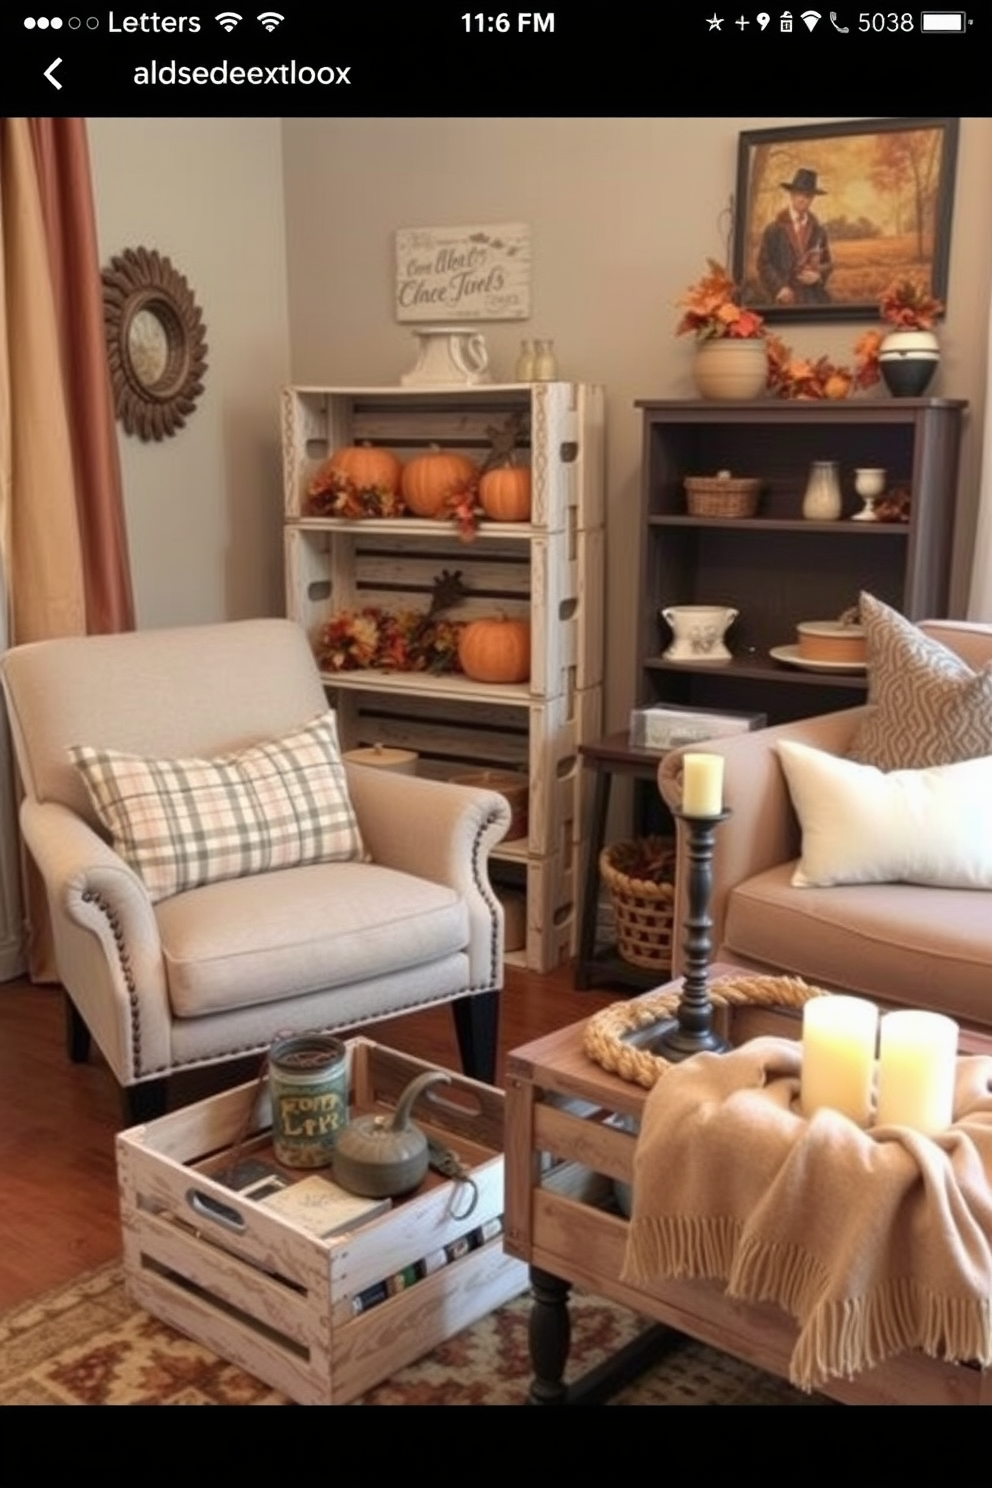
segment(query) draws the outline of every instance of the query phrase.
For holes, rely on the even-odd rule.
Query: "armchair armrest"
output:
[[[799,856],[801,834],[775,748],[779,740],[795,740],[831,753],[844,754],[866,709],[860,707],[672,750],[661,759],[658,772],[659,788],[668,808],[680,806],[682,789],[682,755],[701,749],[725,758],[724,805],[733,813],[717,831],[713,868],[713,882],[710,909],[714,947],[721,947],[728,896],[734,887],[763,871]],[[687,873],[683,841],[684,828],[679,822],[675,898],[680,907],[674,931],[673,971],[681,971]]]
[[[451,887],[464,898],[469,910],[471,975],[472,988],[485,989],[502,985],[503,916],[489,879],[488,862],[490,851],[503,839],[512,819],[507,800],[497,792],[386,772],[372,767],[348,764],[347,769],[349,791],[367,849],[376,863]]]
[[[24,840],[44,882],[49,906],[59,977],[119,1079],[127,1084],[170,1064],[168,995],[159,932],[151,902],[139,877],[85,821],[63,805],[26,798],[21,805],[20,818]],[[141,1051],[135,1050],[133,1003],[141,995]]]

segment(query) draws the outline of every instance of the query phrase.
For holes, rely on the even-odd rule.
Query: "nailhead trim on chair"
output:
[[[82,896],[84,902],[94,904],[105,916],[114,939],[120,971],[128,992],[135,1070],[136,1075],[142,1075],[141,1056],[140,1023],[138,1017],[138,1002],[136,985],[123,931],[117,914],[111,909],[108,901],[96,891],[86,890]]]
[[[496,986],[499,975],[498,939],[495,927],[498,914],[498,902],[493,894],[487,875],[481,872],[480,861],[482,842],[488,827],[496,821],[497,817],[496,813],[492,813],[480,826],[473,846],[472,869],[475,884],[481,895],[487,900],[493,913],[493,927],[490,946],[490,974],[488,987],[477,988],[476,991],[490,991]]]

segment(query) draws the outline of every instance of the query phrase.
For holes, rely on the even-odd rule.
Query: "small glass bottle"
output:
[[[556,359],[554,353],[554,342],[550,339],[539,339],[535,342],[534,379],[540,381],[547,381],[556,380],[558,371]]]
[[[535,359],[532,344],[529,339],[522,339],[520,346],[520,350],[515,367],[515,380],[519,382],[530,382],[534,380],[535,372]]]

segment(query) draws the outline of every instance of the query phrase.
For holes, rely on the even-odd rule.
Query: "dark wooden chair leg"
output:
[[[122,1088],[122,1100],[125,1125],[138,1125],[157,1118],[165,1114],[167,1107],[167,1082],[165,1077]]]
[[[91,1046],[91,1037],[88,1027],[69,996],[66,992],[64,996],[65,1014],[66,1044],[68,1057],[73,1064],[87,1063]]]
[[[463,1072],[469,1077],[491,1085],[496,1084],[499,1000],[499,991],[494,991],[461,998],[451,1004]]]

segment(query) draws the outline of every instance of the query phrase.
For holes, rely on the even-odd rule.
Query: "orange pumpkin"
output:
[[[486,516],[492,520],[500,522],[529,522],[531,511],[531,474],[528,467],[508,465],[489,470],[481,478],[479,486],[479,499]]]
[[[445,515],[445,503],[449,496],[473,484],[478,476],[478,468],[472,460],[461,454],[437,449],[414,457],[404,466],[402,478],[402,494],[408,508],[416,516],[430,518]]]
[[[530,678],[531,635],[529,621],[500,616],[472,621],[463,626],[459,640],[459,660],[463,671],[470,679],[486,683],[522,683]]]
[[[322,476],[331,474],[348,479],[360,491],[376,489],[391,494],[396,494],[400,488],[402,473],[401,461],[390,451],[367,444],[360,444],[341,448],[335,451],[323,465],[312,483],[311,489],[320,488]]]

